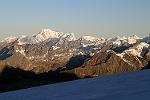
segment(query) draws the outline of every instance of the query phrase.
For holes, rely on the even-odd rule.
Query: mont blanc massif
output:
[[[78,79],[92,77],[130,71],[141,70],[146,69],[150,67],[150,36],[144,37],[146,38],[141,38],[135,35],[126,37],[120,37],[108,38],[108,39],[89,36],[83,36],[77,39],[73,33],[69,34],[71,33],[56,32],[49,29],[43,29],[36,35],[26,36],[24,35],[16,37],[11,36],[4,39],[0,41],[0,82],[1,80],[0,87],[0,92],[4,92],[14,90],[25,88],[28,88],[41,85],[73,80]]]

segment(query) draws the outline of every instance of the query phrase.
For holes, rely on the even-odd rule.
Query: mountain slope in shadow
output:
[[[0,93],[3,92],[5,92],[15,90],[27,88],[43,85],[55,83],[74,80],[77,79],[79,79],[76,75],[67,73],[61,73],[58,71],[49,71],[48,73],[36,74],[34,72],[26,71],[22,70],[18,68],[14,68],[9,66],[6,66],[0,74]]]

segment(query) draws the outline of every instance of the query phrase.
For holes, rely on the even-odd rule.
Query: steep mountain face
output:
[[[131,54],[124,54],[124,56],[123,57],[113,51],[107,51],[105,52],[101,52],[96,54],[89,59],[86,60],[83,65],[78,68],[74,69],[76,74],[80,77],[97,76],[109,74],[119,73],[124,72],[136,70],[140,70],[144,68],[148,63],[147,61],[143,62],[144,59],[142,58],[137,57],[139,56],[135,56]]]
[[[142,39],[135,35],[127,37],[117,37],[108,39],[100,38],[89,36],[82,36],[81,38],[77,39],[73,33],[69,34],[70,33],[56,32],[49,29],[42,29],[37,35],[27,36],[23,35],[19,37],[10,37],[3,39],[0,43],[0,60],[3,64],[3,66],[10,66],[16,68],[21,68],[22,70],[31,71],[37,73],[42,73],[50,71],[70,72],[79,76],[79,77],[96,76],[108,74],[118,73],[128,71],[136,70],[140,70],[148,66],[150,58],[149,50],[149,36]]]

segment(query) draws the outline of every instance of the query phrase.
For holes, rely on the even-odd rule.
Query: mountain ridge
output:
[[[33,73],[38,76],[39,75],[48,75],[44,80],[50,82],[49,77],[58,76],[63,74],[67,79],[66,75],[70,74],[76,77],[75,79],[89,77],[95,77],[103,75],[119,73],[130,71],[141,70],[146,68],[150,68],[150,36],[144,38],[140,38],[135,35],[127,37],[118,37],[106,39],[89,36],[82,36],[81,38],[77,39],[73,33],[69,34],[69,33],[56,32],[49,29],[45,29],[41,31],[36,35],[28,36],[23,35],[17,38],[15,37],[6,38],[0,45],[0,76],[2,72],[3,74],[3,69],[8,69],[14,69],[18,71],[21,70],[21,72],[29,72]],[[34,77],[26,75],[30,81]],[[17,80],[12,77],[8,77],[8,79],[11,80]],[[16,77],[20,80],[21,75]],[[37,80],[42,80],[39,76]],[[66,80],[61,79],[62,82]],[[7,79],[7,77],[3,77],[3,78]],[[69,78],[71,80],[75,78]]]
[[[125,37],[123,36],[122,38],[118,36],[118,37],[111,38],[105,39],[106,38],[101,38],[90,36],[83,36],[77,39],[78,38],[76,38],[74,33],[69,33],[57,32],[50,29],[42,29],[38,34],[34,35],[27,36],[23,35],[16,37],[12,36],[5,38],[4,39],[0,41],[1,44],[9,43],[17,39],[25,43],[38,43],[51,40],[52,39],[65,39],[69,41],[81,40],[85,40],[93,42],[96,42],[102,40],[111,41],[117,44],[117,41],[125,40],[129,41],[129,44],[135,43],[137,39],[141,40],[143,38],[140,38],[136,35]]]

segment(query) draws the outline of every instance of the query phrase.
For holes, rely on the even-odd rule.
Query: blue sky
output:
[[[65,33],[69,33],[74,32],[77,37],[80,37],[84,35],[89,35],[99,37],[104,37],[106,38],[118,36],[129,36],[135,34],[136,34],[141,37],[144,37],[150,34],[150,0],[0,0],[0,35],[1,35],[0,39],[11,35],[16,36],[26,34],[24,35],[29,35],[36,34],[42,29],[48,28],[57,31],[61,31]]]

